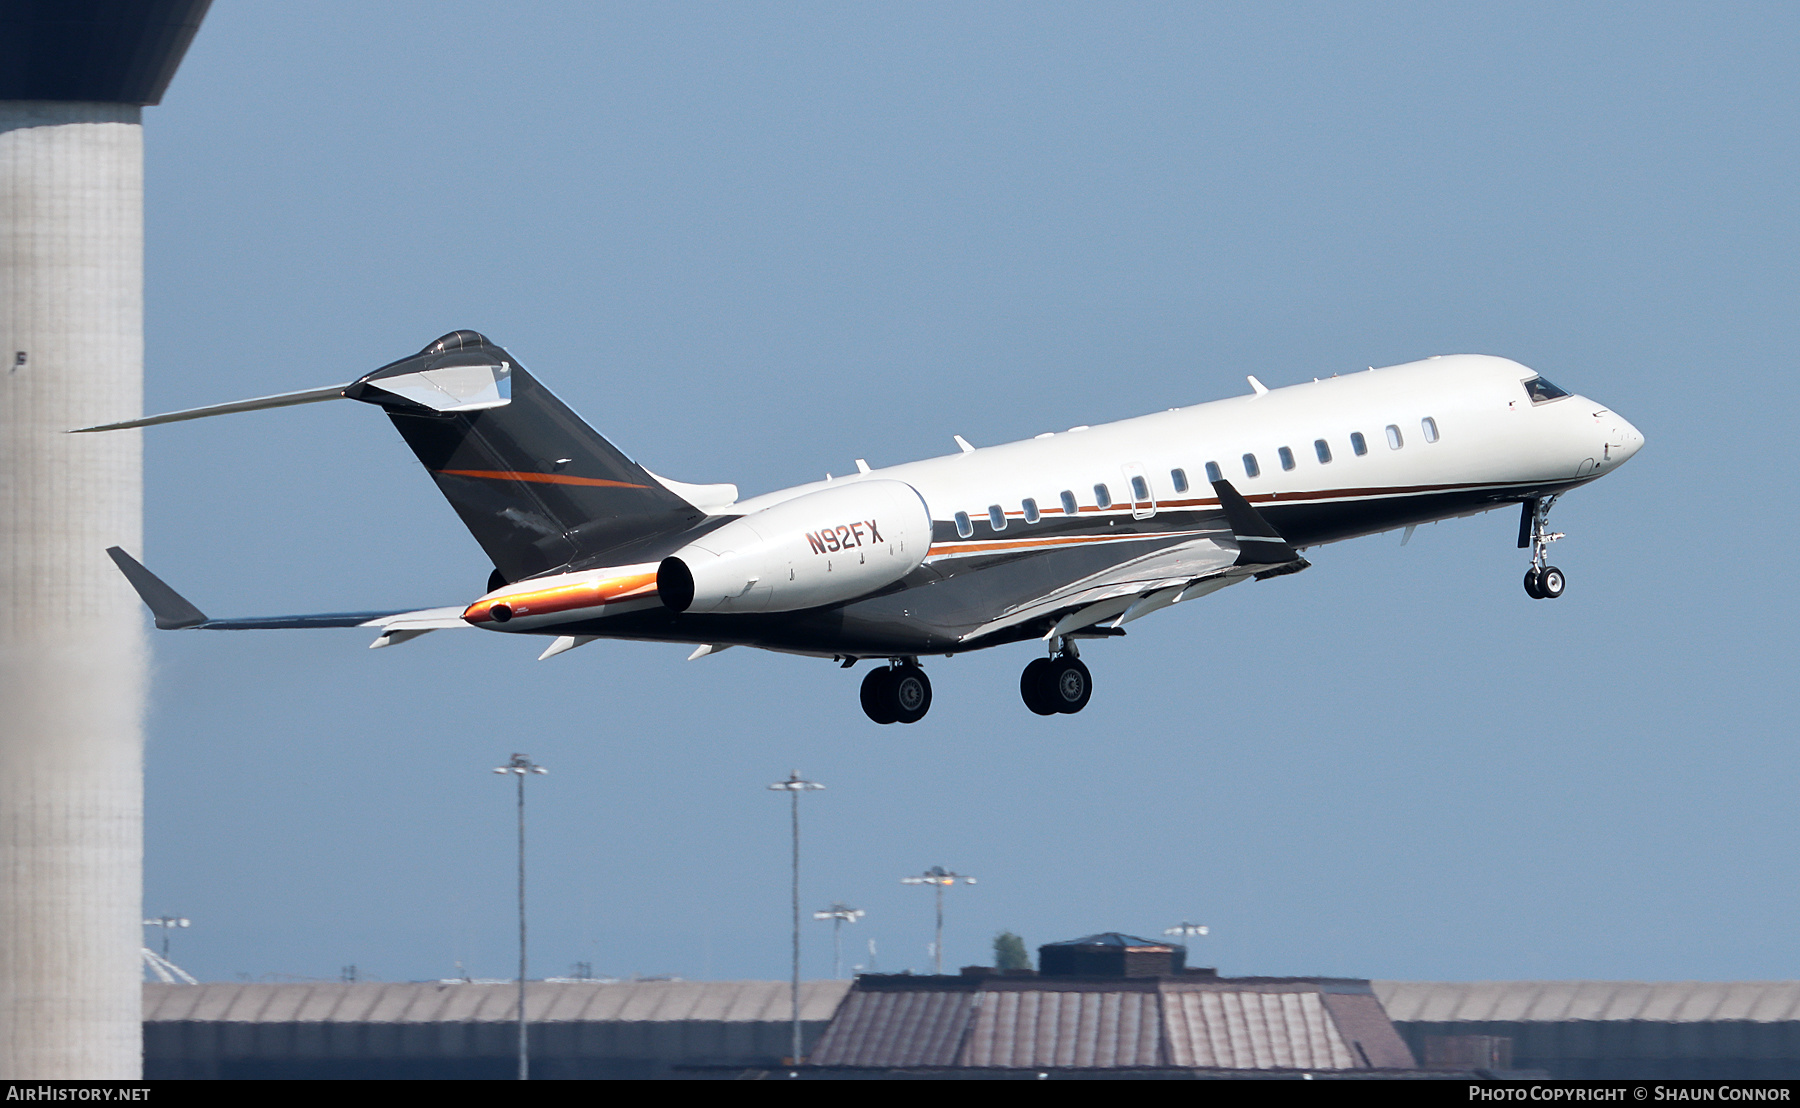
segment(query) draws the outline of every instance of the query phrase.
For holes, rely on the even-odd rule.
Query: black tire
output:
[[[1558,567],[1552,566],[1546,566],[1539,576],[1538,583],[1539,594],[1546,599],[1557,599],[1563,595],[1566,585],[1566,577]]]
[[[1539,580],[1539,571],[1534,567],[1526,572],[1524,579],[1524,589],[1532,599],[1544,599],[1544,594],[1540,591]]]
[[[897,722],[898,718],[890,688],[890,678],[893,671],[885,666],[878,666],[866,675],[861,685],[860,696],[863,709],[868,717],[877,724],[891,724]]]
[[[887,698],[897,722],[907,724],[918,722],[926,715],[930,707],[932,694],[929,680],[920,668],[909,664],[893,670],[888,680]]]
[[[1047,680],[1045,685],[1047,698],[1057,711],[1066,714],[1074,714],[1085,708],[1091,697],[1093,688],[1091,674],[1085,664],[1075,658],[1059,658],[1052,661],[1046,673]]]
[[[1029,710],[1041,716],[1056,714],[1058,709],[1050,700],[1048,674],[1052,662],[1047,658],[1038,658],[1028,664],[1021,675],[1020,686],[1021,696]]]

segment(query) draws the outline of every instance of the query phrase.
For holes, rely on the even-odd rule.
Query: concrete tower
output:
[[[141,549],[141,453],[137,433],[73,437],[65,431],[141,411],[143,244],[141,107],[159,102],[210,0],[0,0],[0,613],[0,890],[0,1079],[133,1078],[141,1076],[142,711],[147,658],[137,601],[104,553],[109,544]]]

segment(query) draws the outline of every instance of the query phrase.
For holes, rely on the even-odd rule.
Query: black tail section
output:
[[[668,489],[583,422],[502,349],[473,331],[457,331],[439,338],[416,355],[380,368],[346,388],[344,396],[382,406],[506,582],[516,581],[654,534],[686,529],[705,514]],[[476,396],[467,385],[471,379],[487,391]]]

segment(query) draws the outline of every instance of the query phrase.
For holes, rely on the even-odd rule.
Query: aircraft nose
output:
[[[1615,465],[1634,456],[1645,443],[1644,435],[1631,422],[1614,415],[1615,426],[1609,435],[1608,450]]]

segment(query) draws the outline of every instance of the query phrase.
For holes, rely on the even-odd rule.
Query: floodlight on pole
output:
[[[162,916],[143,920],[143,927],[155,926],[163,928],[162,956],[166,961],[170,952],[170,930],[177,928],[187,928],[191,925],[190,920],[186,918]]]
[[[958,883],[975,884],[977,878],[952,872],[939,865],[932,868],[919,875],[901,879],[903,884],[934,886],[936,901],[936,924],[935,941],[933,950],[936,975],[942,975],[943,901],[943,890]]]
[[[517,1015],[518,1065],[517,1080],[528,1080],[528,1052],[526,998],[527,948],[526,915],[525,820],[524,780],[530,774],[547,774],[547,769],[533,763],[523,753],[514,753],[507,765],[493,769],[493,773],[517,776],[519,957]]]
[[[802,1039],[799,997],[800,971],[800,927],[801,915],[799,889],[799,836],[798,799],[802,792],[825,789],[825,785],[802,779],[796,770],[792,770],[788,779],[768,785],[769,790],[788,792],[791,800],[792,851],[791,855],[792,923],[791,1022],[791,1058],[794,1065],[800,1064],[802,1056]]]
[[[833,922],[834,953],[833,979],[841,977],[841,927],[843,923],[855,923],[866,914],[864,910],[851,908],[841,902],[834,902],[829,909],[813,913],[813,918],[820,921],[829,920]]]

